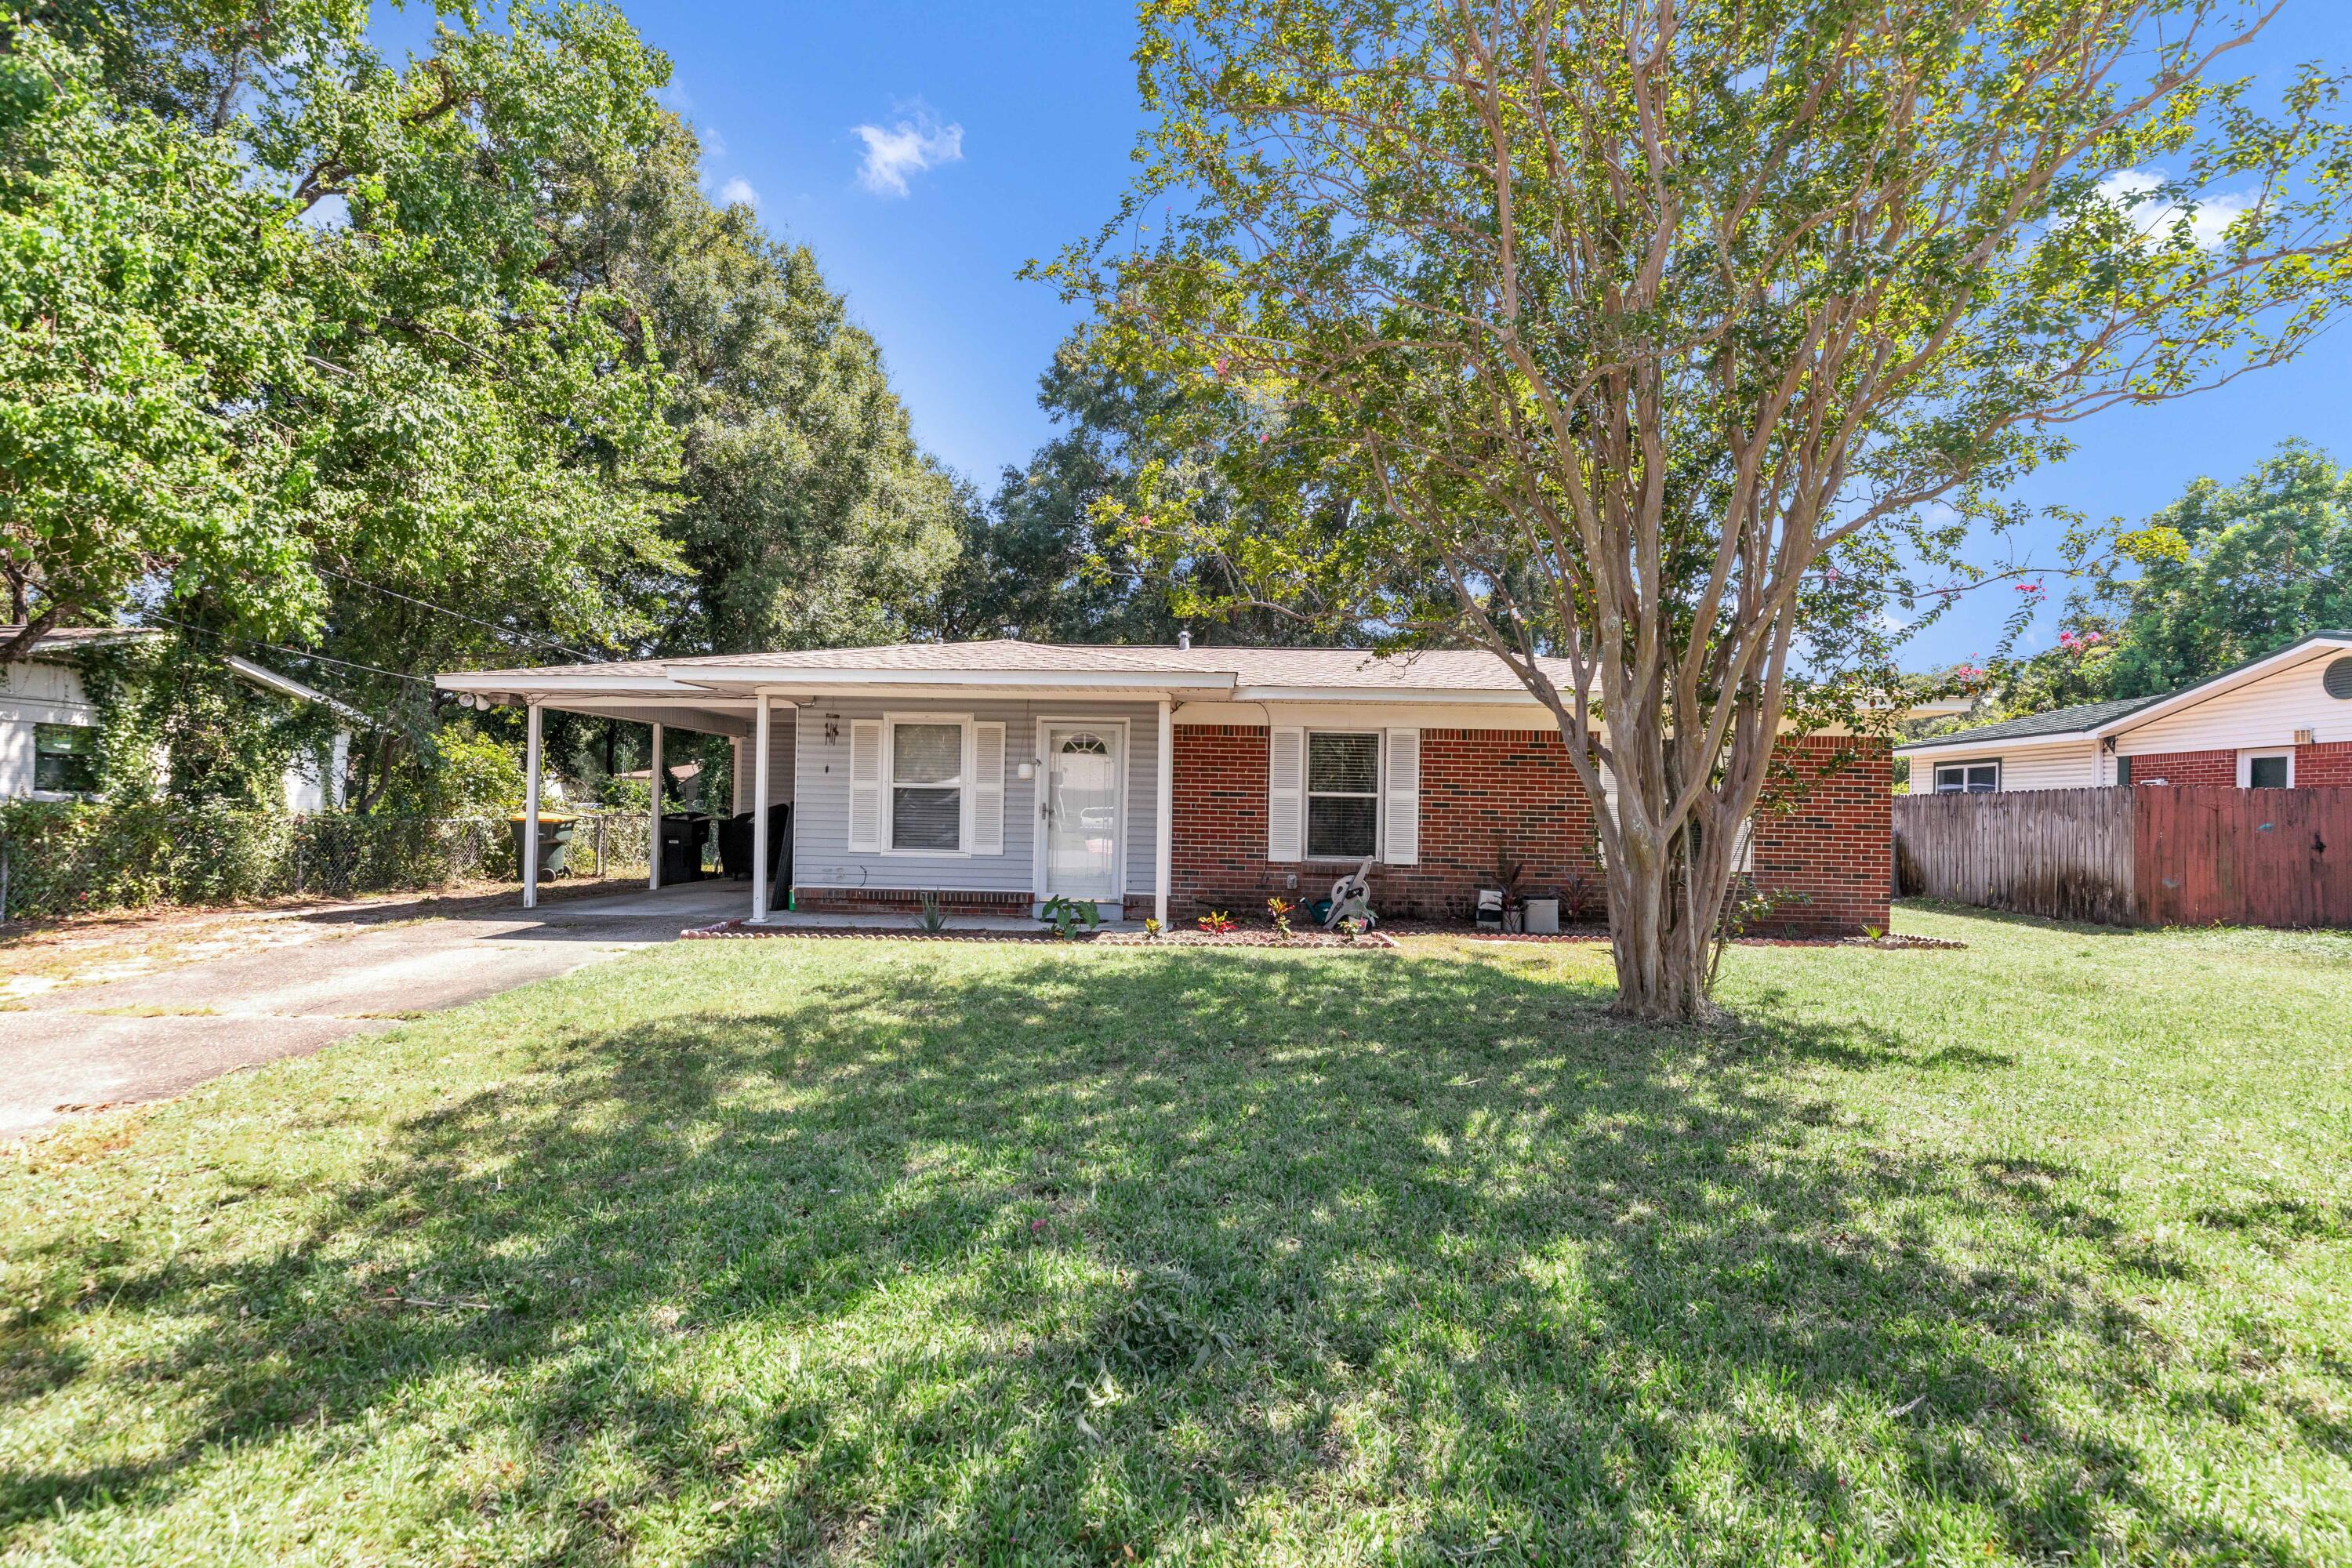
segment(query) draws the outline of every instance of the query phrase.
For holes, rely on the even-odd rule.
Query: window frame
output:
[[[1384,857],[1387,790],[1387,742],[1385,731],[1308,727],[1305,731],[1300,760],[1300,864],[1353,865],[1369,857],[1378,861]],[[1373,788],[1368,792],[1318,790],[1313,785],[1313,747],[1318,735],[1368,740],[1372,743],[1374,764]],[[1372,804],[1372,843],[1364,853],[1317,854],[1313,842],[1313,804],[1318,797],[1331,799],[1369,799]]]
[[[36,721],[31,724],[33,744],[30,788],[35,798],[68,799],[91,797],[99,793],[98,756],[95,750],[99,731],[96,726],[58,721]],[[42,781],[42,767],[46,757],[61,756],[80,763],[86,772],[86,784],[55,785]],[[43,743],[45,733],[55,731],[75,735],[88,750],[63,751],[46,748]]]
[[[918,858],[968,858],[971,857],[973,772],[975,764],[974,713],[884,713],[878,762],[882,855]],[[957,795],[957,843],[952,848],[898,846],[896,837],[895,796],[900,788],[941,789],[953,787]],[[901,725],[955,726],[961,733],[957,773],[952,783],[899,782],[896,776],[896,732]]]
[[[1931,773],[1931,795],[2000,793],[2002,764],[1999,757],[1933,763]],[[1971,788],[1967,779],[1973,770],[1990,768],[1993,781],[1988,789]],[[1959,786],[1948,789],[1944,786],[1943,776],[1947,770],[1958,772],[1962,781]]]
[[[2237,785],[2242,788],[2265,787],[2295,788],[2295,747],[2271,747],[2243,749],[2238,753],[2237,769]],[[2285,782],[2276,786],[2256,786],[2252,782],[2252,768],[2255,762],[2271,760],[2284,761],[2285,767]]]

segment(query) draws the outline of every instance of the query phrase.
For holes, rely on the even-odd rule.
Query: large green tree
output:
[[[1119,520],[1143,509],[1147,495],[1180,491],[1194,517],[1213,514],[1237,533],[1251,528],[1261,484],[1279,492],[1280,474],[1257,472],[1254,456],[1226,440],[1215,398],[1173,377],[1108,362],[1093,332],[1081,327],[1062,344],[1040,381],[1038,403],[1058,427],[1022,467],[1005,468],[987,506],[967,506],[962,554],[939,595],[936,628],[950,637],[1017,637],[1050,642],[1167,643],[1182,628],[1202,642],[1327,642],[1361,631],[1349,617],[1318,616],[1310,605],[1244,603],[1223,550],[1196,556],[1157,549],[1135,538]]]
[[[1872,650],[1857,573],[1946,542],[1931,503],[1962,503],[2063,450],[2066,423],[2120,402],[2175,396],[2294,351],[2339,309],[2347,288],[2347,138],[2328,120],[2338,81],[2306,70],[2268,108],[2216,68],[2276,7],[2199,0],[1962,0],[1934,6],[1781,0],[1147,0],[1141,10],[1147,163],[1119,217],[1051,268],[1097,307],[1120,353],[1228,393],[1274,446],[1369,503],[1338,529],[1304,509],[1287,551],[1246,542],[1258,596],[1280,599],[1310,583],[1411,634],[1467,637],[1493,650],[1554,714],[1587,794],[1616,800],[1601,823],[1622,1012],[1655,1020],[1701,1016],[1742,824],[1758,806],[1786,726],[1862,716],[1863,683],[1803,661],[1817,631],[1825,660]],[[1180,508],[1155,504],[1150,525],[1198,552]],[[1559,679],[1531,656],[1549,645],[1569,661]]]
[[[654,634],[654,646],[680,654],[891,641],[920,623],[957,552],[961,500],[951,477],[918,446],[873,338],[854,323],[806,247],[770,237],[749,205],[715,206],[701,192],[700,147],[689,128],[670,119],[656,143],[629,166],[584,182],[564,255],[572,275],[638,302],[632,331],[656,353],[675,384],[665,415],[677,434],[683,457],[666,527],[689,575]]]

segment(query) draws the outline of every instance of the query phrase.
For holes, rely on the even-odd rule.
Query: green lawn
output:
[[[2352,1562],[2352,937],[2230,932],[2118,934],[1906,910],[1897,929],[1967,939],[1969,952],[1741,949],[1724,989],[1740,1026],[1704,1037],[1612,1026],[1598,950],[1423,941],[1395,954],[1139,951],[834,942],[693,942],[641,954],[0,1154],[0,1561],[120,1563],[1616,1563]]]

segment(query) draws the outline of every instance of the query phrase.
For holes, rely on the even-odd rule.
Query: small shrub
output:
[[[1040,919],[1048,925],[1056,940],[1071,940],[1081,925],[1090,930],[1100,925],[1099,912],[1092,900],[1073,899],[1067,896],[1057,896],[1042,906]]]
[[[1267,907],[1273,926],[1278,934],[1286,937],[1291,935],[1290,914],[1297,908],[1295,904],[1277,896],[1267,899]]]
[[[920,897],[920,921],[923,931],[935,933],[943,930],[948,925],[948,917],[937,892],[926,891]]]
[[[1158,940],[1163,933],[1162,924],[1157,918],[1148,918],[1143,922],[1144,933],[1147,940]]]
[[[1236,929],[1235,923],[1226,912],[1220,910],[1213,910],[1198,918],[1197,923],[1201,931],[1213,935],[1229,933]]]

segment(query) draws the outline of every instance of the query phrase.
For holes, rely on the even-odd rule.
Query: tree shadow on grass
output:
[[[1097,1561],[1272,1556],[1290,1533],[1340,1557],[1377,1555],[1376,1515],[1406,1561],[1748,1560],[1860,1542],[1896,1556],[1964,1540],[2024,1558],[2107,1551],[2119,1512],[2147,1543],[2194,1555],[2289,1561],[2273,1543],[2178,1513],[2140,1455],[2078,1415],[2146,1401],[2166,1351],[2123,1290],[2182,1266],[2116,1226],[2072,1170],[2024,1160],[1951,1164],[1910,1153],[1791,1081],[1793,1068],[1919,1071],[1937,1065],[1885,1033],[1755,1016],[1745,1032],[1700,1037],[1609,1024],[1591,993],[1501,963],[1202,953],[982,958],[946,952],[745,988],[740,1005],[551,1026],[536,1069],[397,1125],[379,1161],[290,1243],[259,1260],[113,1259],[114,1310],[195,1324],[121,1387],[195,1398],[199,1415],[175,1449],[141,1466],[19,1468],[0,1477],[0,1532],[98,1506],[131,1520],[186,1498],[192,1465],[229,1447],[305,1442],[340,1461],[456,1384],[484,1390],[434,1424],[438,1509],[537,1559]],[[21,1333],[8,1403],[89,1376],[55,1313]]]

